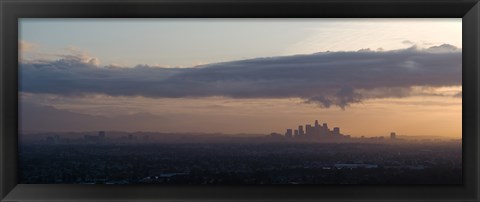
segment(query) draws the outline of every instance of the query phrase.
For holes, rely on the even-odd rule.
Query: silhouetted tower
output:
[[[291,138],[293,136],[292,129],[287,129],[285,135],[286,137]]]
[[[321,135],[330,135],[330,131],[328,127],[327,123],[323,123],[323,125],[321,131]]]
[[[307,124],[305,128],[305,132],[307,135],[311,135],[313,131],[313,129],[311,125],[309,124]]]
[[[299,136],[299,131],[298,130],[294,130],[294,136],[297,137]]]
[[[336,135],[340,135],[340,128],[338,127],[334,127],[333,130],[333,134]]]
[[[315,127],[314,125],[315,128],[319,127],[319,125],[318,120],[315,120]]]
[[[396,140],[396,133],[395,132],[391,132],[390,135],[390,139],[394,140],[395,138]]]
[[[301,125],[298,126],[299,135],[301,136],[305,134],[304,129],[303,131],[303,126]]]

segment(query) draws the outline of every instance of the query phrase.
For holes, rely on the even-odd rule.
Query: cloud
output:
[[[33,43],[22,40],[20,40],[19,43],[19,51],[22,52],[26,52],[31,51],[37,48],[38,46],[38,45]]]
[[[20,88],[22,92],[54,94],[68,96],[81,96],[91,94],[104,94],[114,96],[140,96],[156,98],[175,98],[221,96],[233,98],[302,98],[308,103],[315,103],[322,107],[338,106],[344,108],[353,103],[358,103],[368,99],[411,96],[414,88],[418,86],[434,87],[451,86],[461,86],[462,58],[461,49],[446,44],[425,49],[411,48],[389,51],[320,52],[315,54],[260,58],[203,65],[192,68],[166,68],[141,65],[129,68],[108,67],[100,67],[90,60],[78,55],[67,56],[55,61],[34,62],[21,64]]]
[[[327,97],[323,95],[310,97],[304,102],[307,103],[315,103],[322,107],[327,108],[328,108],[333,104],[338,106],[343,109],[352,103],[357,103],[361,102],[363,96],[359,93],[354,91],[354,89],[350,87],[344,87],[346,88],[342,88],[333,96],[331,96]]]
[[[434,53],[438,53],[451,52],[456,52],[460,51],[460,49],[452,45],[447,44],[443,44],[438,46],[433,46],[427,49],[426,51]]]
[[[33,51],[34,48],[35,50],[38,46],[35,44],[23,41],[19,42],[20,51],[26,52],[27,50],[32,54],[27,57],[23,57],[20,61],[21,63],[26,64],[50,63],[55,60],[73,62],[89,64],[95,66],[100,65],[100,60],[96,57],[91,56],[88,52],[79,48],[72,46],[68,47],[63,51],[67,53],[48,53]]]
[[[56,54],[56,56],[65,60],[71,61],[75,61],[80,63],[84,63],[92,65],[97,66],[100,64],[100,60],[96,57],[90,56],[91,55],[87,52],[79,48],[72,46],[71,46],[67,48],[67,52],[69,52],[69,54]]]
[[[412,41],[408,40],[404,40],[403,42],[402,40],[402,44],[409,45],[414,45],[416,44]]]

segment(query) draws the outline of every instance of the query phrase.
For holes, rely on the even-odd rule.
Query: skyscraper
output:
[[[321,135],[330,135],[330,129],[329,131],[327,123],[323,123],[323,125],[320,132]]]
[[[305,128],[305,134],[308,135],[312,135],[313,133],[313,129],[311,125],[309,124],[307,124]]]
[[[338,127],[334,127],[333,130],[333,134],[336,135],[340,135],[340,128]]]
[[[393,139],[391,140],[396,139],[396,133],[395,132],[391,132],[390,135],[390,139]]]
[[[301,125],[298,126],[299,135],[302,136],[305,134],[304,129],[303,131],[303,126]]]
[[[285,135],[286,137],[291,138],[293,136],[292,131],[292,129],[287,129]]]

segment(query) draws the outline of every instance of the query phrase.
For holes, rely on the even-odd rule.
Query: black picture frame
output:
[[[242,201],[248,200],[255,201],[479,201],[479,156],[479,109],[480,25],[480,4],[478,0],[301,0],[176,0],[137,0],[63,0],[0,0],[1,65],[0,70],[1,79],[0,88],[0,202],[27,201]],[[18,184],[17,172],[18,92],[18,18],[163,18],[165,17],[206,18],[292,18],[458,18],[462,18],[463,30],[463,72],[463,104],[462,108],[463,148],[463,185],[432,185],[402,186],[342,185],[316,186],[312,185],[280,186],[162,186],[138,185],[60,185]]]

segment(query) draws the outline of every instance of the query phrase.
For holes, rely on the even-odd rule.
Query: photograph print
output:
[[[19,18],[19,62],[19,131],[18,136],[19,184],[146,184],[169,185],[299,185],[303,184],[326,185],[462,185],[462,18],[411,18],[369,19],[329,18],[229,19],[211,18],[105,19]]]

